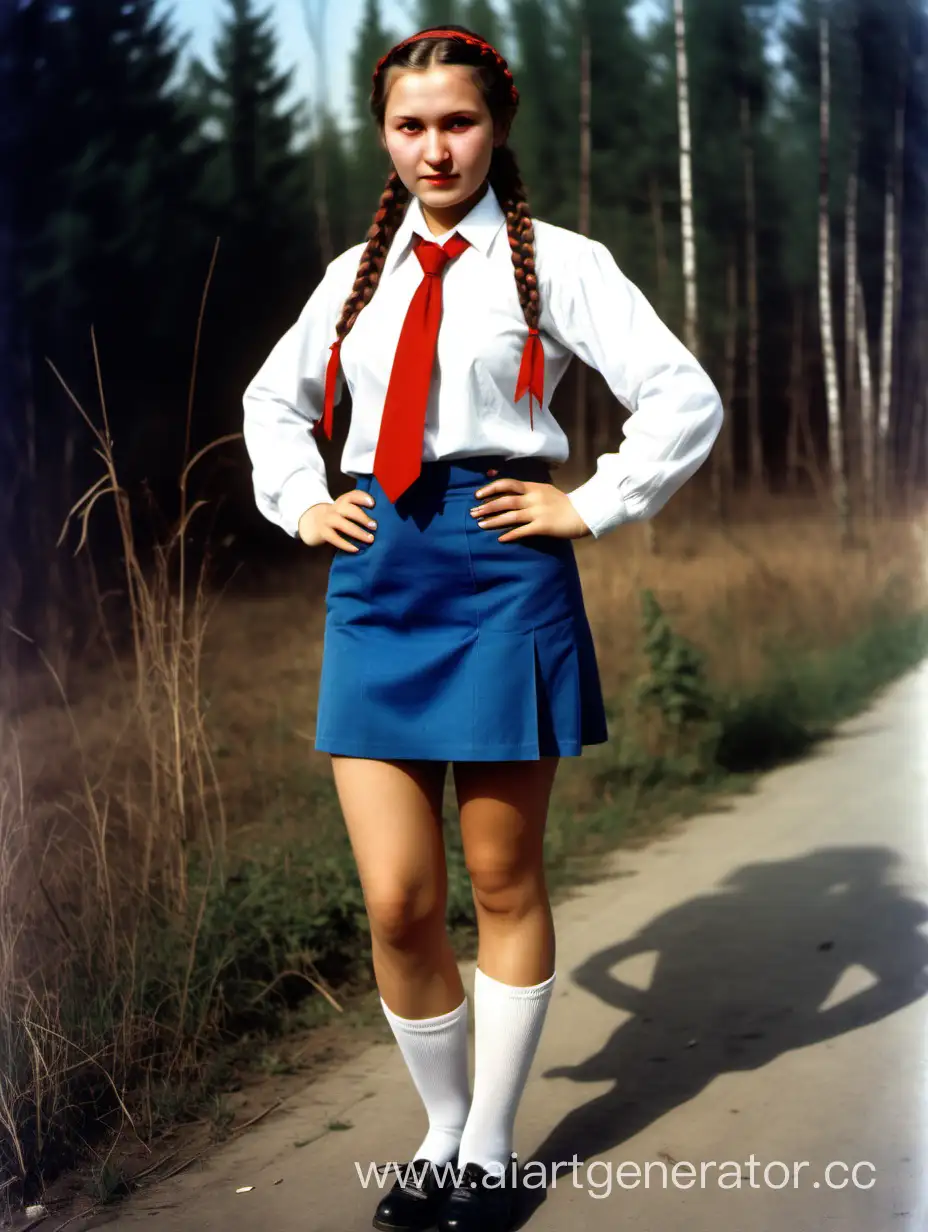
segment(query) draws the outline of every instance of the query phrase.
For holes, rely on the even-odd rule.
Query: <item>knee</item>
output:
[[[508,917],[519,918],[546,901],[543,872],[540,868],[491,859],[468,860],[468,869],[477,906],[485,912]]]
[[[375,888],[366,895],[366,905],[372,933],[382,945],[398,950],[418,948],[423,939],[444,926],[444,904],[434,890],[400,886]]]

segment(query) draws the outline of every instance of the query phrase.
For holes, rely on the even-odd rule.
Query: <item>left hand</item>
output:
[[[589,536],[591,532],[574,508],[566,493],[549,483],[525,482],[512,479],[498,479],[479,489],[476,495],[481,503],[471,510],[471,514],[483,530],[493,530],[503,527],[514,527],[499,537],[499,542],[508,542],[534,535],[545,535],[558,538],[575,539]]]

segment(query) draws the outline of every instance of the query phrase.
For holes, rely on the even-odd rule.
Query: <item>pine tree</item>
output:
[[[505,45],[503,25],[497,12],[490,0],[464,0],[463,8],[460,19],[461,23],[482,37],[499,50],[502,55],[507,56]]]
[[[352,172],[351,213],[354,242],[359,242],[367,232],[390,167],[390,159],[381,143],[370,107],[372,76],[375,65],[396,40],[383,25],[379,0],[365,0],[365,8],[352,58],[352,107],[353,127],[350,156]]]
[[[211,158],[206,197],[220,215],[231,242],[243,250],[259,245],[292,243],[296,219],[306,208],[306,172],[294,149],[300,117],[300,106],[285,104],[292,85],[292,75],[277,68],[277,42],[270,10],[257,12],[253,0],[225,0],[228,9],[214,47],[215,72],[198,60],[191,66],[191,101],[200,121],[202,143]]]
[[[221,242],[210,316],[212,326],[204,353],[207,372],[224,385],[202,403],[210,409],[229,406],[226,388],[241,392],[262,357],[296,315],[322,271],[312,223],[312,154],[296,147],[301,108],[287,101],[293,75],[279,70],[277,40],[270,9],[259,11],[253,0],[225,0],[226,10],[213,50],[214,69],[197,60],[190,65],[189,106],[199,119],[199,143],[210,159],[203,195],[204,210]],[[201,432],[214,435],[231,430],[227,417],[211,424],[205,414],[201,419]]]
[[[571,83],[578,81],[578,72],[569,77],[564,54],[561,23],[544,0],[512,0],[510,13],[518,54],[514,72],[520,88],[521,105],[512,129],[512,144],[517,154],[530,205],[534,215],[575,229],[577,219],[578,147],[577,116],[579,92],[571,89]]]
[[[461,15],[459,11],[459,0],[418,0],[415,7],[417,30],[424,30],[430,28],[443,26],[449,23],[459,23]]]
[[[142,300],[149,315],[159,302],[166,305],[174,289],[166,256],[176,261],[188,252],[185,209],[200,170],[188,144],[192,126],[172,90],[181,46],[156,0],[83,0],[33,8],[35,58],[29,66],[32,77],[23,169],[23,216],[27,223],[27,289],[29,305],[41,333],[53,326],[59,356],[72,350],[66,339],[79,337],[78,349],[86,349],[90,322],[114,339],[111,350],[122,350],[114,338]]]

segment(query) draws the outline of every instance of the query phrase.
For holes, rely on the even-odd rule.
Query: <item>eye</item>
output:
[[[473,120],[467,117],[456,117],[451,122],[450,127],[469,127],[473,126]]]

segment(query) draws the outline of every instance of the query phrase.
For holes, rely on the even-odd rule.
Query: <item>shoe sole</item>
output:
[[[437,1228],[437,1220],[427,1224],[419,1225],[393,1224],[374,1218],[371,1225],[380,1232],[430,1232]]]

